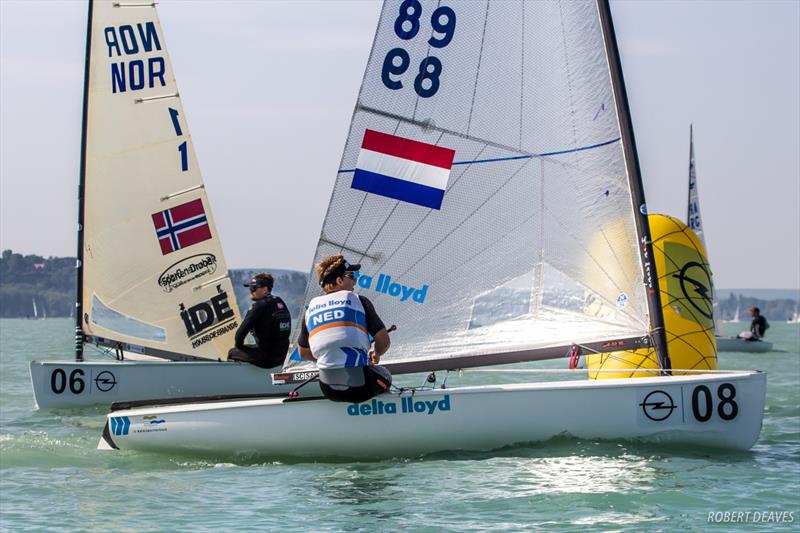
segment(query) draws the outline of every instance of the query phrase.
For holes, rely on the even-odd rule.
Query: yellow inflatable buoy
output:
[[[653,243],[654,257],[666,332],[668,354],[673,369],[712,370],[717,368],[717,352],[714,331],[711,272],[703,245],[695,233],[679,220],[665,215],[653,214],[648,216]],[[655,375],[660,367],[653,349],[587,355],[586,361],[590,379],[604,379],[626,377],[645,377]],[[591,372],[598,369],[614,369],[620,372]],[[652,368],[654,372],[631,371]]]

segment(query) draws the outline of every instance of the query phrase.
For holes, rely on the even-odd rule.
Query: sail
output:
[[[704,231],[700,209],[693,144],[693,128],[690,124],[690,141],[689,164],[688,204],[687,209],[687,226],[694,231],[707,251],[704,235]]]
[[[385,323],[397,325],[391,348],[381,362],[406,369],[447,368],[449,360],[465,366],[536,358],[540,352],[564,356],[572,343],[590,344],[603,352],[623,345],[619,339],[647,338],[651,322],[620,123],[597,5],[587,2],[497,2],[405,0],[384,5],[314,260],[341,253],[352,263],[362,263],[355,290],[371,300]],[[321,292],[312,271],[306,292],[306,303]],[[287,367],[300,364],[290,358]]]
[[[154,3],[99,1],[90,2],[84,118],[84,148],[82,164],[82,199],[79,234],[81,330],[90,340],[139,352],[168,357],[226,358],[239,320],[238,309],[206,193]]]
[[[706,255],[708,255],[708,250],[704,235],[704,228],[700,208],[698,186],[696,174],[695,160],[693,142],[693,126],[690,124],[689,178],[688,191],[687,225],[698,237]],[[712,283],[711,288],[714,314],[713,321],[713,330],[718,336],[721,332],[721,328],[718,323],[718,316],[719,304],[713,284],[713,279],[711,279]]]

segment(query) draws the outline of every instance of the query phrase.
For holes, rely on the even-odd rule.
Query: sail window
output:
[[[162,342],[166,341],[166,333],[164,329],[138,320],[124,315],[106,305],[95,295],[93,295],[91,317],[92,323],[109,330],[128,336],[142,339]]]

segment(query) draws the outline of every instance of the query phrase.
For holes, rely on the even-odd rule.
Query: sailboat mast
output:
[[[644,273],[644,278],[654,347],[662,369],[667,372],[672,368],[667,350],[666,335],[658,285],[658,277],[655,265],[650,228],[647,216],[647,208],[629,106],[610,8],[608,0],[597,0],[598,11],[610,70],[611,80],[623,146],[623,150],[634,210],[634,216],[640,243],[640,250]]]
[[[687,203],[687,215],[686,220],[691,221],[693,215],[691,211],[692,199],[692,185],[694,170],[693,138],[693,126],[694,125],[690,124],[690,139],[689,162],[689,175],[688,177],[690,186],[688,188],[687,192],[688,196]]]
[[[75,357],[76,361],[83,361],[83,344],[84,336],[82,327],[83,307],[83,270],[84,209],[86,166],[88,109],[90,86],[90,70],[92,26],[92,20],[94,1],[88,0],[88,17],[86,43],[84,82],[83,108],[82,117],[81,153],[78,190],[78,215],[77,238],[76,284],[77,290],[75,312]]]

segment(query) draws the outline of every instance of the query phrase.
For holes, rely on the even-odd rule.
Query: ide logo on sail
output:
[[[356,281],[359,287],[374,290],[379,293],[386,294],[404,301],[412,300],[417,303],[424,304],[429,286],[425,284],[419,289],[393,281],[390,275],[381,273],[378,276],[373,289],[373,276],[356,272]]]
[[[187,335],[192,341],[192,347],[196,348],[205,343],[236,328],[235,314],[229,305],[227,292],[221,289],[221,285],[217,285],[218,294],[205,301],[187,308],[184,303],[180,303],[181,318],[186,328]],[[219,327],[213,331],[206,333],[211,327]],[[232,319],[234,323],[229,323]]]

